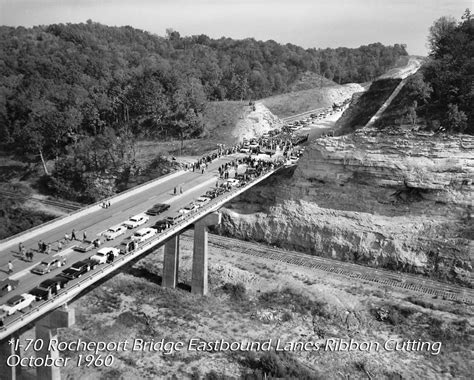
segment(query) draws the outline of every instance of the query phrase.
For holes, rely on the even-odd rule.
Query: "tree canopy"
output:
[[[103,172],[102,168],[90,164],[91,156],[84,151],[83,146],[92,146],[99,149],[99,145],[91,142],[106,136],[112,142],[120,139],[126,130],[130,138],[180,138],[198,137],[204,129],[202,115],[206,102],[214,100],[232,100],[255,99],[285,92],[305,72],[315,72],[339,83],[368,81],[390,68],[402,56],[407,55],[404,45],[385,46],[375,43],[355,49],[306,49],[290,44],[283,45],[273,41],[257,41],[253,39],[235,40],[228,38],[212,39],[205,35],[182,37],[178,31],[167,29],[165,38],[131,27],[111,27],[89,21],[78,24],[57,24],[29,28],[0,26],[0,144],[2,148],[35,160],[68,158],[58,166],[61,171],[85,168],[78,185],[85,182],[88,171]],[[134,164],[132,159],[125,161],[129,168],[119,168],[109,159],[108,172],[120,173],[128,171]],[[123,153],[113,151],[107,157]],[[62,188],[58,181],[54,186]],[[113,144],[118,150],[120,144]]]

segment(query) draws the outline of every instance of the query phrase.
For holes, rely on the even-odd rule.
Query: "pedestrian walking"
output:
[[[66,241],[70,240],[69,236],[66,232],[64,236],[65,241]]]
[[[43,251],[43,244],[42,240],[39,240],[38,245],[38,251],[41,252]]]
[[[180,187],[180,194],[184,193],[183,192],[183,189],[181,185]]]
[[[48,243],[46,249],[46,254],[48,254],[48,256],[51,252],[51,245],[52,244]]]
[[[22,246],[21,249],[20,254],[21,252],[22,259],[26,261],[26,250],[24,246]]]
[[[61,251],[63,247],[62,241],[60,239],[58,242],[57,252]]]
[[[174,195],[177,195],[177,189],[178,188],[174,187]]]
[[[63,257],[61,263],[62,266],[65,266],[66,264],[66,259],[67,258]]]
[[[8,274],[14,273],[13,272],[13,265],[11,261],[9,261],[8,264]]]
[[[20,242],[19,245],[19,252],[21,253],[24,248],[24,246],[22,242]]]
[[[111,203],[109,199],[107,202],[107,207],[108,209],[111,205]]]
[[[34,257],[34,253],[33,250],[29,250],[29,261],[32,262]]]
[[[77,240],[76,235],[75,229],[73,229],[71,235],[71,240]]]
[[[83,241],[86,241],[87,235],[86,231],[83,231]]]

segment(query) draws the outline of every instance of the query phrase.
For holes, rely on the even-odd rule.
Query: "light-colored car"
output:
[[[113,257],[117,257],[118,256],[120,251],[118,248],[110,247],[104,247],[97,251],[97,253],[89,258],[99,264],[105,264],[111,255],[113,255]]]
[[[17,311],[21,311],[27,307],[31,306],[32,302],[36,300],[36,296],[29,294],[25,293],[23,294],[14,296],[7,301],[5,305],[1,306],[2,309],[6,311],[8,315],[12,315],[13,314]]]
[[[194,203],[191,203],[189,204],[183,208],[179,210],[179,213],[185,214],[189,213],[194,210],[198,208],[197,207]]]
[[[211,199],[207,197],[203,196],[196,198],[196,204],[198,207],[202,207],[208,203]]]
[[[47,259],[42,261],[42,262],[32,269],[32,272],[38,274],[42,275],[51,272],[52,269],[58,268],[62,266],[62,262],[60,258],[56,257],[52,257],[54,258]]]
[[[239,184],[239,180],[237,179],[231,178],[226,181],[229,185],[233,187],[238,185]]]
[[[123,223],[122,224],[128,228],[131,229],[135,228],[139,226],[148,222],[149,221],[149,217],[147,215],[143,214],[139,214],[129,218],[129,220],[128,220]]]
[[[127,230],[127,227],[123,225],[119,225],[111,227],[102,235],[108,240],[112,240],[121,235],[125,234]]]
[[[143,242],[147,240],[157,234],[157,230],[152,228],[143,228],[137,231],[136,231],[132,238],[133,239],[138,242]]]

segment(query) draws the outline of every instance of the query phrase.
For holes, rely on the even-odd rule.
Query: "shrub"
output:
[[[230,295],[231,299],[238,301],[242,301],[247,299],[246,289],[245,285],[241,283],[235,284],[229,283],[225,283],[222,287],[222,288],[226,293]]]
[[[268,376],[287,379],[299,379],[303,380],[308,379],[317,379],[321,378],[317,372],[307,367],[298,361],[288,352],[266,352],[258,356],[253,353],[248,353],[242,363],[253,370],[254,378],[268,378]],[[246,378],[251,378],[247,376]]]

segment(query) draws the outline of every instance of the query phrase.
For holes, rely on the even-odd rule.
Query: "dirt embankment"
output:
[[[473,136],[439,136],[403,131],[394,131],[390,134],[364,129],[355,134],[336,138],[328,137],[316,140],[305,152],[295,173],[273,178],[245,193],[226,208],[222,232],[239,238],[261,241],[314,254],[376,266],[419,273],[472,286],[472,256],[474,252],[474,225],[471,216],[474,191],[474,150],[462,148],[474,145]]]
[[[329,86],[321,88],[316,88],[288,93],[267,98],[262,100],[262,103],[274,114],[281,118],[299,114],[314,109],[329,107],[335,103],[339,103],[352,96],[354,93],[364,91],[364,89],[360,84],[350,83],[351,84]]]
[[[242,255],[233,246],[220,249],[209,243],[209,296],[197,297],[186,290],[191,282],[192,244],[180,241],[179,289],[168,289],[161,286],[163,254],[161,248],[86,294],[72,304],[76,311],[76,326],[60,330],[60,341],[71,342],[76,340],[110,342],[128,342],[128,349],[109,352],[114,360],[111,366],[77,366],[78,355],[84,357],[94,351],[65,352],[60,354],[71,358],[69,364],[61,370],[63,377],[70,379],[210,379],[237,378],[357,379],[432,378],[469,378],[469,347],[472,342],[472,306],[462,306],[440,299],[428,300],[378,284],[363,283],[315,270]],[[269,350],[253,348],[250,352],[219,349],[196,350],[189,346],[191,340],[198,342],[273,342]],[[392,349],[393,345],[413,340],[441,344],[420,350]],[[334,349],[335,341],[351,341],[371,342],[371,349]],[[132,349],[134,341],[154,342],[156,349]],[[307,349],[281,349],[291,342],[308,345]],[[33,376],[34,368],[25,368],[21,374]],[[158,348],[162,339],[167,343],[166,350]],[[182,341],[183,347],[173,350],[173,344]],[[321,349],[312,349],[311,343],[321,345]],[[280,339],[279,352],[275,345]]]

